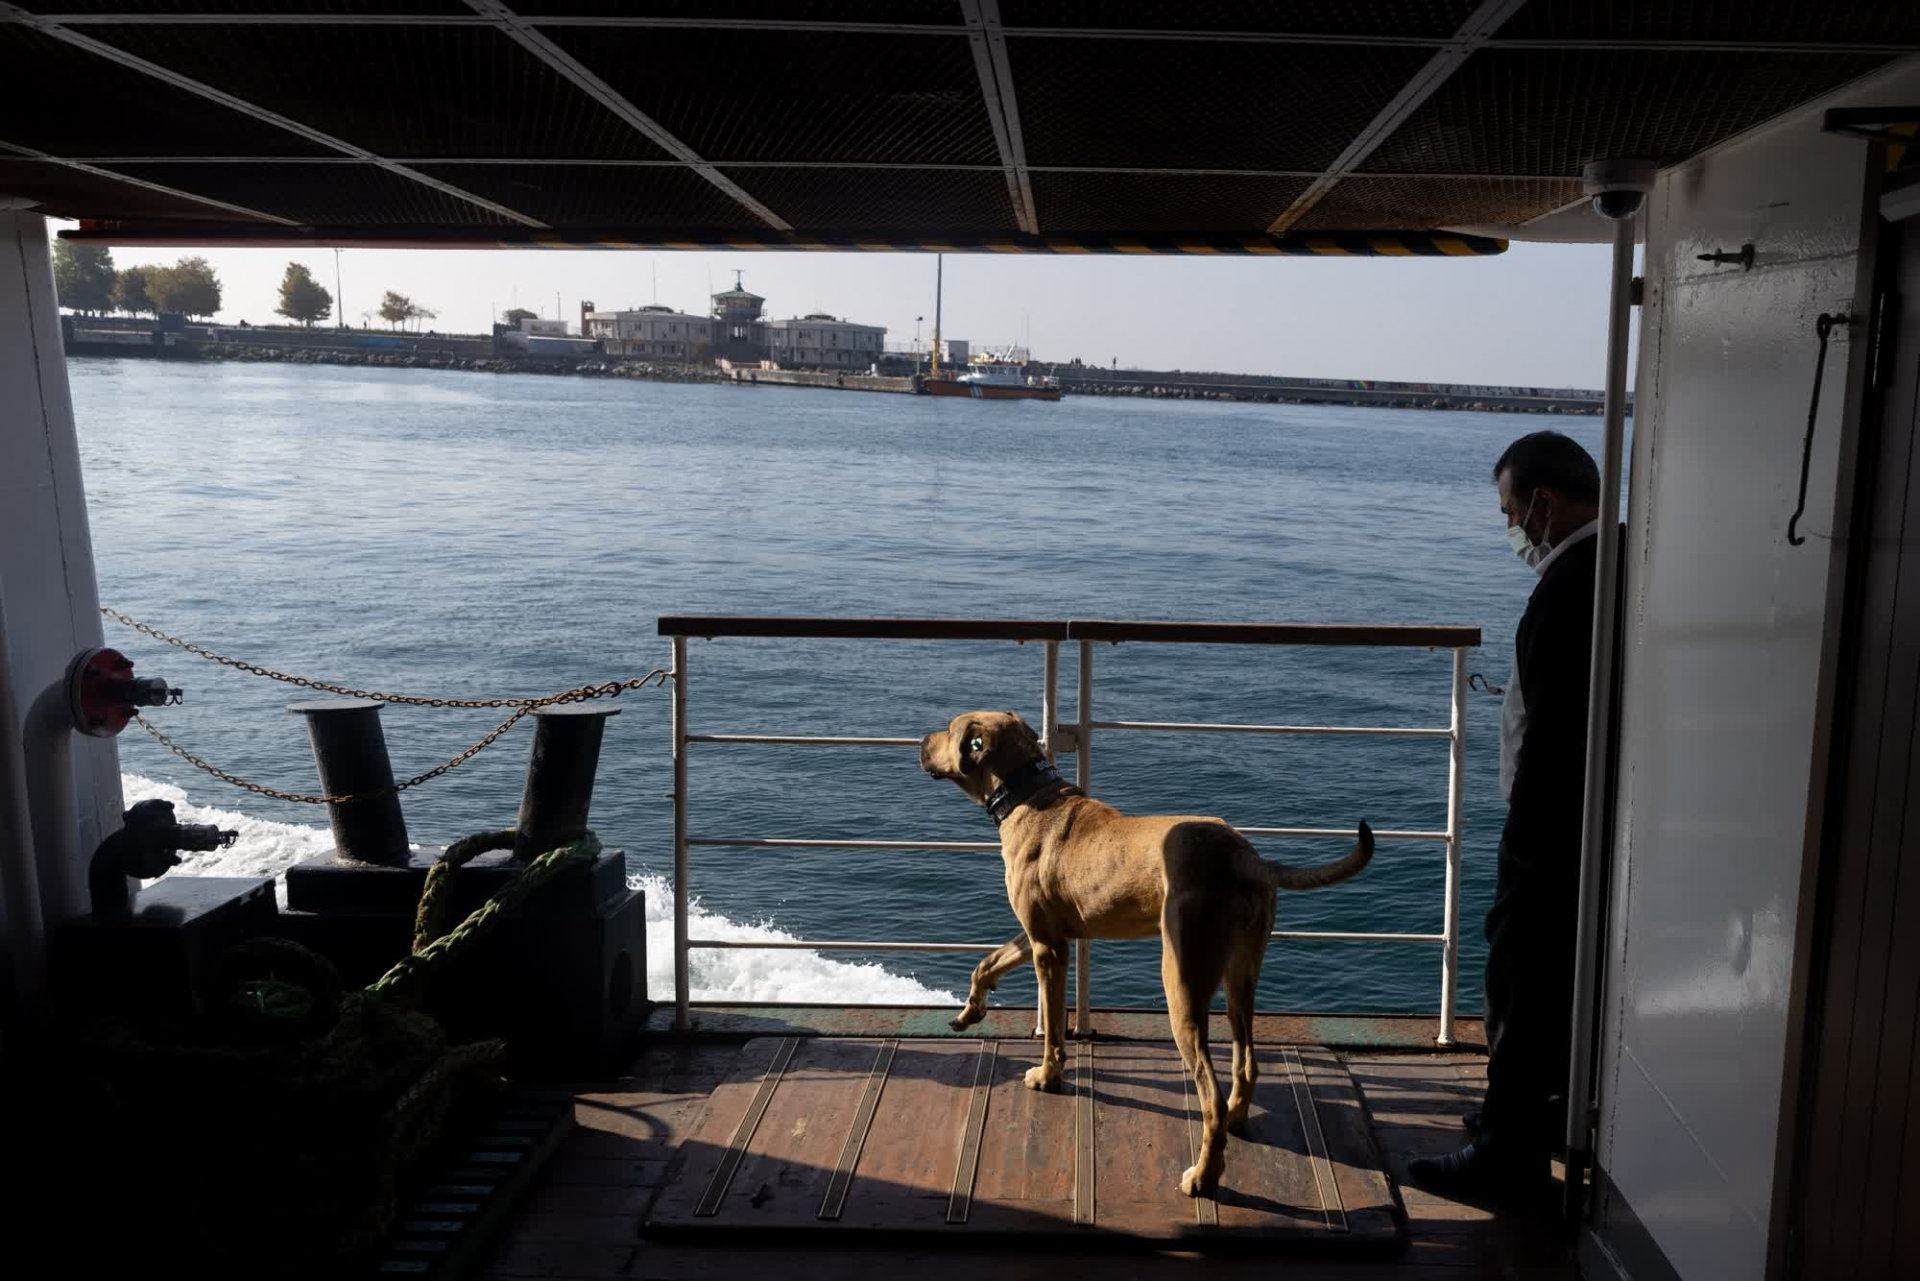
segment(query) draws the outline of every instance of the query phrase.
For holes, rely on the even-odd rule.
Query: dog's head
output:
[[[1037,735],[1018,714],[1002,711],[973,711],[955,717],[946,728],[924,736],[920,745],[921,768],[932,777],[952,780],[976,801],[981,801],[1013,773],[1044,755]]]

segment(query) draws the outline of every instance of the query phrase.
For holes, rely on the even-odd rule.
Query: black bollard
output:
[[[383,702],[339,698],[292,705],[288,710],[305,716],[323,792],[330,796],[379,792],[372,797],[328,804],[329,820],[337,854],[342,858],[378,865],[404,867],[410,860],[408,837],[397,794],[392,790],[393,776],[379,716]]]
[[[530,859],[578,838],[587,830],[589,810],[606,719],[620,711],[617,707],[582,704],[562,704],[535,710],[536,730],[516,826],[517,832],[513,855],[517,859]]]

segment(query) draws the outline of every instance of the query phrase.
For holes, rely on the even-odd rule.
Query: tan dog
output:
[[[1297,869],[1262,859],[1240,833],[1219,818],[1186,816],[1125,816],[1058,778],[1030,727],[1012,712],[982,711],[963,714],[921,741],[921,765],[932,776],[952,780],[999,822],[1008,899],[1025,932],[976,966],[966,1006],[951,1024],[959,1030],[980,1020],[998,979],[1031,956],[1039,984],[1043,1062],[1025,1075],[1029,1089],[1055,1087],[1064,1065],[1066,949],[1071,939],[1162,938],[1162,976],[1174,1039],[1199,1096],[1203,1117],[1201,1157],[1180,1179],[1188,1196],[1211,1195],[1225,1166],[1226,1132],[1243,1133],[1258,1070],[1251,1041],[1255,993],[1280,889],[1303,890],[1334,884],[1359,872],[1371,859],[1374,836],[1363,821],[1353,852],[1331,864]],[[1223,980],[1232,1039],[1232,1091],[1223,1108],[1207,1048],[1208,1009]]]

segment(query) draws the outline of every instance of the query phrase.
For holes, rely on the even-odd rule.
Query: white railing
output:
[[[794,949],[815,951],[990,952],[1001,943],[905,942],[890,940],[733,941],[689,938],[689,848],[700,846],[796,849],[999,850],[999,842],[903,839],[824,839],[751,836],[691,836],[688,831],[688,756],[691,745],[755,744],[806,747],[918,747],[918,737],[822,736],[791,734],[693,734],[688,729],[688,638],[735,637],[891,640],[1006,640],[1040,642],[1044,657],[1040,741],[1050,761],[1065,740],[1076,754],[1076,784],[1091,791],[1094,731],[1145,731],[1447,739],[1449,745],[1446,829],[1375,829],[1376,840],[1444,842],[1446,862],[1441,932],[1273,931],[1276,940],[1440,944],[1442,949],[1438,1045],[1450,1045],[1454,1038],[1467,665],[1466,652],[1480,643],[1479,628],[1031,620],[847,619],[778,617],[664,617],[658,631],[672,643],[672,746],[674,825],[674,886],[675,1028],[691,1028],[689,953],[694,948]],[[1330,726],[1093,720],[1094,644],[1126,642],[1383,647],[1417,647],[1452,651],[1450,721],[1447,727]],[[1079,645],[1077,720],[1062,724],[1057,710],[1059,647],[1063,642]],[[1075,1029],[1090,1028],[1091,964],[1089,940],[1076,940]],[[1351,829],[1247,826],[1238,829],[1249,836],[1342,837]]]

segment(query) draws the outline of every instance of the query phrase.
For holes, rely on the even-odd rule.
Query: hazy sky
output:
[[[946,335],[984,345],[1028,341],[1037,359],[1167,368],[1426,381],[1599,387],[1603,364],[1608,252],[1606,245],[1515,244],[1502,256],[1461,259],[947,255],[945,262]],[[935,264],[932,254],[521,250],[463,251],[346,249],[340,253],[345,319],[356,326],[390,288],[438,311],[440,331],[484,331],[491,315],[516,304],[553,316],[558,293],[561,314],[576,324],[581,298],[606,309],[644,304],[658,302],[702,314],[707,292],[731,284],[736,266],[776,319],[816,311],[887,326],[889,342],[932,332]],[[288,261],[301,261],[330,291],[336,285],[333,251],[270,249],[179,250],[142,247],[115,250],[115,265],[172,261],[186,253],[202,253],[215,266],[225,291],[222,322],[274,323],[278,283]]]

